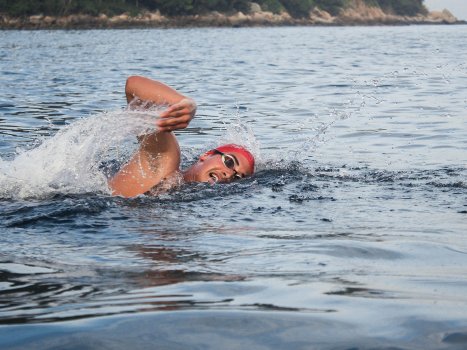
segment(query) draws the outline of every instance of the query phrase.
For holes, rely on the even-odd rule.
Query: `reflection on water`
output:
[[[2,87],[0,98],[0,319],[0,348],[87,348],[91,343],[114,348],[143,347],[156,344],[171,349],[226,344],[233,348],[309,348],[311,344],[323,344],[322,348],[465,348],[467,243],[465,239],[467,204],[467,139],[464,48],[465,26],[352,28],[277,28],[113,31],[5,32],[0,44]],[[205,149],[222,142],[241,140],[252,146],[260,162],[254,177],[226,185],[190,184],[156,197],[116,198],[108,196],[104,171],[107,166],[124,161],[135,146],[135,135],[151,127],[156,114],[132,114],[122,108],[124,79],[131,74],[148,75],[165,81],[198,100],[199,114],[187,130],[179,133],[185,165]],[[186,55],[173,55],[173,42],[185,42]]]
[[[435,284],[448,280],[450,294],[462,289],[463,262],[467,253],[467,246],[461,242],[463,222],[455,219],[465,211],[464,197],[457,195],[465,193],[465,169],[448,168],[429,171],[393,172],[345,167],[341,168],[317,167],[311,169],[292,163],[288,168],[263,170],[250,180],[224,186],[188,185],[175,192],[159,197],[143,197],[129,200],[104,196],[62,196],[29,204],[15,203],[0,214],[5,228],[15,233],[3,239],[12,245],[2,247],[3,255],[15,260],[4,260],[0,267],[2,271],[2,324],[47,322],[143,311],[222,308],[308,312],[339,312],[325,303],[312,304],[292,295],[317,284],[323,295],[348,296],[381,300],[437,299],[441,296],[428,286],[423,297],[413,293],[410,280],[415,276],[432,279]],[[445,219],[452,218],[449,241],[442,233],[445,225],[429,213],[434,200],[451,204],[444,211]],[[379,268],[378,277],[362,274],[369,264]],[[285,287],[284,298],[267,297],[271,287],[277,293]],[[407,266],[407,260],[424,261],[425,257],[432,256],[422,266]],[[180,217],[182,211],[186,220],[169,229],[170,223]],[[404,207],[404,201],[421,203],[412,209]],[[253,196],[254,207],[240,199]],[[122,208],[132,212],[132,216],[121,216]],[[384,282],[389,277],[398,288]],[[413,215],[425,221],[413,223]],[[64,225],[74,234],[63,233]],[[371,218],[365,213],[374,207]],[[294,218],[293,228],[286,218]],[[281,279],[289,282],[282,287]],[[445,254],[448,246],[452,254]],[[348,203],[354,203],[350,211]]]

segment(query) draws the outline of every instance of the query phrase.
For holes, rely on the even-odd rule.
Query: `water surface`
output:
[[[261,349],[356,348],[464,349],[467,345],[467,167],[466,26],[410,26],[406,27],[278,28],[0,32],[0,228],[0,346],[15,348],[203,348]],[[101,164],[128,156],[135,147],[135,135],[151,126],[154,115],[133,115],[124,109],[124,85],[127,75],[146,75],[166,82],[198,101],[198,114],[188,129],[178,133],[185,165],[209,147],[231,140],[251,145],[260,163],[254,177],[227,185],[193,184],[160,196],[126,199],[109,197]]]

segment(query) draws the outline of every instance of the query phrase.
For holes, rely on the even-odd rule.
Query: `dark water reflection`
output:
[[[239,117],[242,124],[251,127],[260,145],[259,170],[253,178],[224,186],[190,185],[160,196],[126,199],[109,197],[105,191],[62,190],[58,181],[49,190],[21,196],[3,195],[0,204],[0,348],[166,348],[252,348],[462,349],[466,347],[467,199],[467,101],[464,94],[466,78],[464,26],[352,28],[277,28],[169,30],[3,32],[0,45],[2,89],[0,96],[0,191],[9,194],[2,172],[27,164],[13,161],[20,149],[33,149],[50,138],[66,126],[102,111],[116,111],[122,107],[124,79],[131,74],[144,74],[164,80],[197,99],[200,113],[188,130],[179,134],[186,162],[225,134],[225,126]],[[36,179],[40,174],[27,172],[26,179]],[[174,54],[182,44],[186,54]]]

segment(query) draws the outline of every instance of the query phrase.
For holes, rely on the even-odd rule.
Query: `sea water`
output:
[[[466,26],[407,26],[403,27],[280,28],[68,31],[9,31],[0,33],[0,158],[0,345],[5,348],[213,348],[298,349],[321,348],[465,348],[467,344],[467,103]],[[122,164],[137,147],[137,135],[153,129],[158,111],[136,112],[125,107],[124,91],[125,77],[136,74],[162,80],[198,102],[198,114],[187,129],[178,132],[184,167],[206,150],[228,141],[247,144],[259,159],[255,176],[228,185],[190,184],[164,194],[127,199],[110,196],[106,185],[107,167]]]

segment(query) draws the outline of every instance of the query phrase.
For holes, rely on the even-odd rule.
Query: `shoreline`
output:
[[[159,11],[153,12],[147,12],[134,16],[125,14],[109,17],[104,14],[97,16],[78,14],[58,17],[39,15],[24,17],[10,17],[0,14],[0,30],[47,30],[62,29],[67,30],[84,29],[119,29],[180,28],[229,27],[233,28],[246,27],[310,26],[372,26],[423,25],[444,25],[467,24],[467,21],[460,21],[447,10],[430,12],[426,15],[418,15],[413,17],[405,16],[399,16],[385,13],[379,9],[366,7],[358,9],[346,9],[337,16],[333,16],[326,12],[316,9],[310,13],[309,18],[293,18],[288,13],[274,14],[270,12],[258,11],[247,14],[239,12],[230,15],[217,12],[213,12],[203,15],[182,16],[172,17],[161,15]]]

